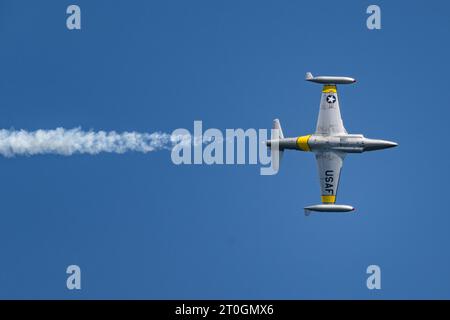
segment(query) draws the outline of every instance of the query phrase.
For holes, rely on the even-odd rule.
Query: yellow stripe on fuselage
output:
[[[322,195],[321,197],[322,203],[335,203],[336,199],[336,196],[334,195]]]
[[[311,136],[312,135],[308,135],[304,136],[301,136],[297,138],[297,142],[296,142],[299,149],[301,149],[303,151],[310,151],[310,148],[308,144],[308,141]]]
[[[337,90],[335,85],[324,85],[323,88],[322,92],[325,93],[337,93]]]

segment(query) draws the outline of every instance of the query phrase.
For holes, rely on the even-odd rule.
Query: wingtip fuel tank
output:
[[[304,208],[305,214],[308,215],[312,212],[323,212],[330,213],[335,212],[339,213],[352,212],[356,210],[353,206],[340,204],[317,204],[319,205],[314,205],[308,206]]]
[[[308,81],[323,84],[351,84],[356,82],[357,81],[353,78],[349,77],[337,76],[318,76],[314,77],[311,72],[307,72],[306,75],[305,80]]]

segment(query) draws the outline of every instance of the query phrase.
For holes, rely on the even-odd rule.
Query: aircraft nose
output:
[[[395,142],[385,140],[373,139],[365,139],[364,144],[364,150],[367,151],[371,151],[385,149],[395,147],[399,145]]]
[[[398,145],[398,143],[390,141],[385,141],[386,147],[388,148],[397,147]]]

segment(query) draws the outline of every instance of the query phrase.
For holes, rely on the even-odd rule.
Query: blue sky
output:
[[[168,152],[60,156],[48,155],[28,157],[0,158],[0,298],[82,298],[195,299],[410,298],[450,298],[450,213],[446,204],[446,183],[450,178],[445,140],[448,135],[449,102],[446,95],[450,48],[447,40],[450,27],[448,2],[376,1],[382,12],[382,30],[370,31],[366,27],[368,1],[326,1],[302,3],[295,1],[70,1],[0,1],[0,127],[32,130],[81,127],[85,129],[151,132],[185,128],[192,130],[193,120],[202,120],[205,128],[269,128],[274,117],[280,118],[286,136],[294,136],[313,133],[318,113],[320,87],[303,81],[304,73],[347,75],[357,78],[357,85],[340,87],[341,111],[347,131],[399,142],[398,148],[346,157],[341,178],[338,202],[356,206],[357,214],[303,216],[303,206],[320,202],[320,192],[313,154],[291,152],[285,155],[279,175],[260,177],[258,165],[228,166],[175,166]],[[65,24],[67,5],[77,3],[82,9],[82,31],[68,31]],[[67,291],[65,269],[70,264],[80,265],[82,272],[82,291]],[[382,289],[370,291],[366,286],[366,267],[374,263],[382,267]]]

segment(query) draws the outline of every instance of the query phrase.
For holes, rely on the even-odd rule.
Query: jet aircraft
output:
[[[367,138],[360,134],[349,134],[345,128],[341,117],[337,89],[337,85],[344,84],[352,84],[357,81],[351,77],[328,76],[313,76],[309,71],[306,75],[306,81],[323,84],[318,120],[315,133],[296,137],[284,137],[279,119],[274,119],[271,139],[265,143],[272,148],[272,156],[275,150],[278,155],[273,163],[274,170],[278,171],[281,158],[284,150],[288,149],[311,152],[315,155],[319,174],[322,203],[305,207],[305,215],[314,212],[351,212],[355,210],[353,206],[341,204],[336,204],[336,199],[341,170],[345,156],[349,153],[359,153],[397,147],[397,143],[385,140]]]

